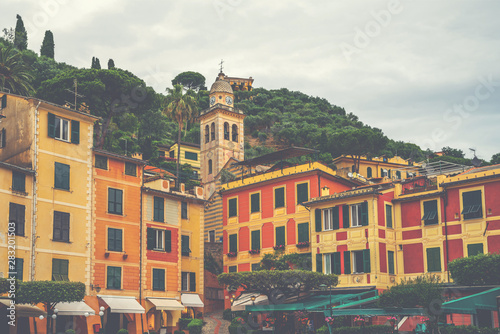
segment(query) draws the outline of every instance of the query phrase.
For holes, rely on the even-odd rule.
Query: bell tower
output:
[[[210,102],[209,108],[201,111],[199,118],[200,124],[200,146],[201,150],[200,155],[201,170],[200,170],[206,198],[210,197],[216,188],[215,183],[220,172],[228,160],[232,157],[238,160],[244,160],[244,130],[243,121],[245,116],[242,111],[238,110],[234,107],[234,95],[233,90],[229,82],[225,79],[225,75],[221,70],[211,87],[209,96]]]

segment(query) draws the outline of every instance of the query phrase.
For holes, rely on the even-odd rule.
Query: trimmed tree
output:
[[[183,72],[177,75],[172,81],[173,86],[177,85],[181,85],[187,89],[190,89],[196,91],[202,90],[206,90],[205,83],[205,78],[201,73],[190,71],[186,71],[188,72]]]
[[[24,24],[22,18],[18,13],[16,16],[17,20],[15,29],[14,42],[15,47],[19,50],[22,51],[27,49],[28,42],[27,41],[27,32],[24,26]]]
[[[113,69],[115,68],[115,64],[113,59],[109,59],[108,62],[108,69]]]
[[[40,53],[41,56],[45,56],[49,58],[54,59],[54,44],[53,33],[49,30],[45,31],[45,35],[41,46]]]
[[[488,285],[500,285],[500,254],[477,254],[479,255],[456,259],[449,263],[448,268],[453,279],[456,284],[465,286]]]

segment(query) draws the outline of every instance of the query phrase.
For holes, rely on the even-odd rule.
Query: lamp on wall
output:
[[[91,290],[95,290],[98,294],[101,290],[101,287],[99,285],[95,285],[91,284],[90,285]]]

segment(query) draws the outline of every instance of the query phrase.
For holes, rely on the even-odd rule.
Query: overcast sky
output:
[[[178,73],[190,70],[205,75],[208,88],[217,76],[219,60],[224,59],[224,71],[228,76],[254,77],[254,86],[269,89],[285,88],[324,98],[358,116],[362,122],[381,129],[392,139],[415,143],[426,149],[439,150],[444,146],[460,148],[471,158],[470,148],[477,148],[477,156],[487,160],[500,151],[500,77],[499,60],[500,2],[496,0],[386,1],[346,1],[318,0],[314,1],[212,0],[173,1],[93,0],[80,1],[60,0],[2,0],[0,12],[0,28],[16,27],[16,13],[22,16],[28,32],[28,47],[38,53],[46,29],[54,33],[56,59],[78,67],[90,67],[92,56],[98,57],[104,68],[111,57],[117,66],[129,70],[142,78],[158,92],[164,92]]]

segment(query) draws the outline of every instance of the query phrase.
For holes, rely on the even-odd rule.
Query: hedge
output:
[[[189,324],[193,319],[194,318],[180,318],[179,321],[179,326],[181,330],[187,329],[187,327]]]
[[[474,326],[448,326],[440,328],[440,333],[443,334],[498,334],[500,329],[496,328],[481,328]]]
[[[223,314],[222,317],[224,320],[231,321],[232,316],[232,312],[230,308],[223,310]]]
[[[378,325],[372,325],[374,326],[354,327],[344,327],[336,328],[332,329],[332,333],[335,334],[392,334],[394,329],[390,326]]]
[[[187,329],[188,329],[190,334],[201,334],[203,325],[203,321],[200,319],[194,319],[187,325]]]
[[[479,254],[474,256],[456,259],[449,263],[448,267],[450,272],[450,274],[456,284],[465,286],[482,285],[500,285],[500,254]]]

